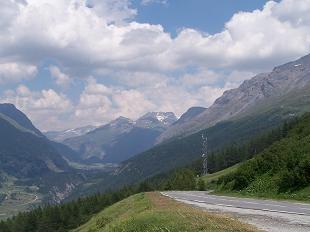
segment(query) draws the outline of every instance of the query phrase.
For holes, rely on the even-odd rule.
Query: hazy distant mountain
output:
[[[120,117],[106,125],[100,127],[84,135],[71,138],[65,140],[64,143],[81,154],[82,159],[95,162],[105,162],[118,163],[127,159],[153,146],[156,139],[161,133],[177,120],[176,116],[173,113],[153,112],[146,114],[137,120],[134,121],[124,117]]]
[[[66,139],[79,136],[86,134],[91,131],[97,128],[94,126],[89,125],[89,126],[82,127],[73,129],[70,129],[62,131],[49,131],[44,133],[45,136],[51,140],[55,141],[60,142],[64,141]]]
[[[292,91],[301,90],[310,84],[310,54],[293,62],[288,63],[275,68],[272,72],[260,74],[249,80],[247,80],[238,88],[227,91],[219,98],[215,101],[213,105],[190,120],[175,124],[168,129],[159,137],[158,142],[159,142],[176,137],[183,137],[196,132],[202,129],[207,128],[221,121],[228,120],[254,110],[258,103],[266,104],[266,105],[278,98],[284,96]]]

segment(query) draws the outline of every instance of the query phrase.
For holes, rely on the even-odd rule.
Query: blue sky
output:
[[[89,0],[13,0],[0,2],[0,102],[11,102],[28,115],[37,127],[43,130],[59,130],[91,124],[102,125],[120,116],[135,119],[149,111],[173,111],[178,117],[191,106],[209,106],[226,90],[237,87],[243,81],[261,72],[269,71],[275,66],[307,54],[310,50],[310,0],[290,0],[272,1],[250,0]]]
[[[141,0],[133,0],[133,6],[138,9],[138,13],[136,20],[142,23],[162,24],[166,31],[167,31],[174,35],[178,32],[178,30],[185,27],[192,28],[213,34],[219,32],[223,29],[225,24],[236,12],[243,11],[251,11],[262,8],[266,2],[266,0],[196,0],[170,0],[165,4],[151,3],[147,5],[141,5]]]

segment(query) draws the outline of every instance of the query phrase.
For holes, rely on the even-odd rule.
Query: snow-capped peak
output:
[[[174,123],[177,119],[173,112],[150,112],[144,115],[136,121],[136,125],[140,127],[149,128],[161,127],[165,127],[169,126]]]
[[[157,112],[156,115],[156,119],[157,117],[158,121],[163,122],[165,121],[165,118],[166,120],[168,116],[164,114],[166,113],[163,113]]]

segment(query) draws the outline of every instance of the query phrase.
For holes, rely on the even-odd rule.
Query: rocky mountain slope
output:
[[[152,147],[157,137],[172,124],[177,120],[175,115],[172,113],[152,112],[146,114],[137,120],[134,121],[124,117],[120,117],[115,120],[84,135],[71,138],[65,140],[64,143],[81,154],[81,158],[89,162],[95,162],[118,163],[123,161],[131,157]]]
[[[310,54],[295,61],[274,68],[272,72],[260,74],[249,80],[247,80],[238,88],[227,91],[219,98],[214,103],[214,104],[190,120],[179,123],[174,125],[167,130],[158,138],[157,142],[159,143],[174,137],[183,137],[214,125],[218,122],[234,118],[253,110],[257,104],[263,102],[267,104],[276,98],[280,98],[293,91],[305,88],[310,84]]]
[[[182,115],[181,116],[173,125],[176,126],[176,125],[180,125],[189,121],[196,117],[196,116],[200,114],[207,109],[203,107],[192,107],[190,108]]]

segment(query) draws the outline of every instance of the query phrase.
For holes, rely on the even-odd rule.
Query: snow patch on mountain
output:
[[[58,142],[61,142],[65,140],[66,139],[83,135],[88,133],[92,131],[97,128],[94,126],[87,126],[83,127],[71,129],[69,129],[62,131],[49,131],[44,133],[45,136],[51,140]]]

